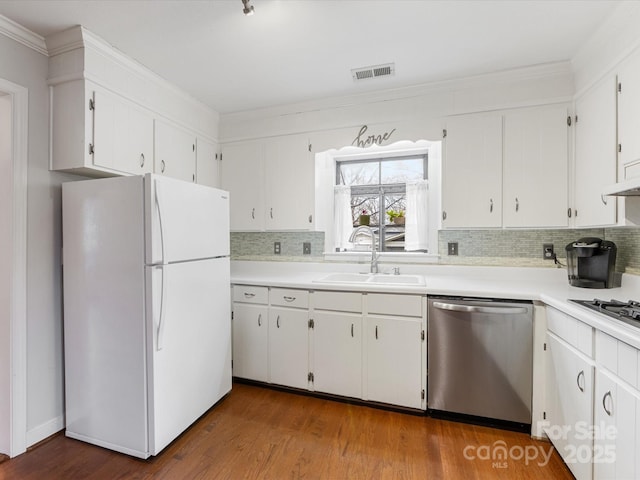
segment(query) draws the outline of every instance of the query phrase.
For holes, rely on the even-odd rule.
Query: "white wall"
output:
[[[11,312],[10,303],[11,281],[10,276],[11,262],[10,253],[11,249],[12,219],[12,190],[11,147],[12,143],[11,116],[12,101],[10,97],[0,92],[0,365],[4,366],[0,370],[0,453],[10,453],[10,394],[9,390],[10,382],[10,368],[3,368],[10,365],[11,358],[10,351],[10,318]]]
[[[60,252],[61,248],[61,181],[77,177],[50,172],[48,168],[49,122],[49,106],[47,82],[48,64],[47,57],[7,37],[0,35],[0,77],[28,89],[29,103],[28,120],[27,254],[27,444],[32,444],[63,428],[64,400],[62,328],[62,309]]]

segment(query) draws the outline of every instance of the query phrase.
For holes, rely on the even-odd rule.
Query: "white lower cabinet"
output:
[[[423,387],[421,362],[422,350],[421,340],[422,324],[420,319],[369,315],[366,319],[366,391],[365,399],[375,401],[415,408],[422,408],[425,394]]]
[[[598,480],[603,479],[636,479],[640,473],[637,471],[636,458],[638,454],[637,423],[637,413],[638,398],[637,394],[623,384],[620,380],[603,369],[598,369],[596,376],[594,424],[594,478]]]
[[[264,382],[268,381],[268,305],[258,305],[239,303],[234,303],[233,310],[233,375],[237,377]]]
[[[301,309],[270,306],[269,311],[268,341],[269,347],[269,379],[270,383],[299,388],[307,389],[309,368],[308,363],[309,352],[308,345],[309,329],[308,324],[309,314],[307,309]]]
[[[314,391],[356,398],[362,398],[362,317],[361,313],[322,311],[315,310],[314,315],[313,344],[313,359]]]
[[[235,377],[411,408],[426,409],[426,318],[425,297],[417,295],[383,294],[366,294],[355,292],[308,291],[296,289],[235,285],[233,296],[234,323],[233,342],[233,373]]]
[[[592,439],[583,432],[592,426],[593,406],[594,378],[595,367],[593,361],[553,334],[547,332],[546,393],[546,419],[549,426],[544,430],[561,456],[567,464],[577,480],[587,480],[592,478],[591,460],[593,451]]]

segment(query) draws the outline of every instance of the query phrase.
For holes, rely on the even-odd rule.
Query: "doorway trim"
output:
[[[11,221],[12,236],[10,248],[8,252],[11,256],[9,322],[9,337],[10,353],[9,376],[10,409],[9,456],[14,457],[26,451],[27,413],[27,237],[27,186],[28,146],[28,89],[0,78],[0,91],[9,94],[12,100],[12,160],[10,166],[12,186]]]

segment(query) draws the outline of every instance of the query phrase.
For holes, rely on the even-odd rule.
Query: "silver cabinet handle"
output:
[[[611,391],[607,391],[603,397],[602,403],[604,411],[606,412],[608,416],[611,416],[612,414],[612,410],[607,408],[606,401],[607,397],[609,397],[612,401],[612,396]]]
[[[244,297],[247,298],[251,298],[255,297],[255,294],[254,293],[244,292]]]
[[[375,338],[378,339],[378,327],[376,324],[375,331]]]
[[[584,382],[585,380],[585,375],[584,370],[583,370],[578,373],[576,380],[578,388],[581,392],[584,392],[585,390]],[[581,385],[580,378],[581,376],[582,378],[582,383]]]
[[[165,169],[165,161],[163,160],[161,160],[161,173],[164,173]]]
[[[567,214],[570,219],[572,216],[572,209],[570,208],[568,208]]]
[[[492,213],[494,208],[494,204],[493,199],[490,199],[490,210],[489,208],[490,213]]]
[[[255,208],[252,208],[251,216],[253,220],[254,218],[255,220]]]
[[[277,328],[280,328],[279,319],[280,321],[280,316],[278,315],[276,320],[276,324]]]
[[[354,325],[352,322],[351,327],[351,337],[354,337]]]
[[[262,322],[261,321],[262,316],[260,313],[258,316],[258,326],[260,327]]]
[[[296,297],[288,296],[283,296],[283,299],[287,302],[292,302],[296,300]]]
[[[446,221],[447,215],[446,211],[443,211],[442,214],[442,218],[443,222],[445,219]]]
[[[273,219],[273,208],[270,208],[270,218]]]
[[[438,302],[433,302],[433,307],[442,310],[455,311],[459,312],[474,313],[501,314],[507,315],[512,314],[527,313],[527,307],[491,307],[468,305],[463,305]]]
[[[143,168],[145,163],[145,158],[144,153],[141,153],[140,158],[140,167]]]
[[[515,199],[515,211],[518,212],[519,210],[519,201],[517,197]]]

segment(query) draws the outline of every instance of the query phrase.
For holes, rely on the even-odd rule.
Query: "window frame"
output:
[[[427,151],[420,153],[416,153],[398,156],[391,155],[387,155],[382,152],[377,156],[361,159],[335,159],[335,185],[345,185],[341,176],[341,167],[344,165],[350,165],[362,163],[378,163],[378,184],[356,185],[350,185],[351,197],[365,195],[377,195],[379,208],[378,217],[378,251],[388,253],[408,253],[405,251],[386,251],[386,232],[387,226],[385,220],[386,212],[388,207],[385,204],[385,195],[404,194],[406,199],[406,183],[396,183],[382,184],[382,164],[386,162],[398,162],[411,159],[422,159],[422,180],[429,180],[429,153]],[[374,237],[371,241],[375,241],[375,232]]]

